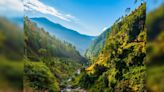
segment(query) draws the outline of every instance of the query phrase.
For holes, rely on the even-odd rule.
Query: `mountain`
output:
[[[43,18],[31,18],[32,21],[37,23],[40,27],[42,27],[48,32],[56,37],[61,40],[66,41],[74,45],[81,54],[84,55],[85,50],[86,50],[91,43],[95,37],[93,36],[89,36],[81,34],[73,30],[67,28],[59,24],[53,22],[47,19],[42,17]]]
[[[73,45],[67,42],[65,42],[61,41],[54,36],[52,36],[42,28],[39,28],[36,23],[32,22],[27,18],[25,18],[24,21],[25,21],[24,24],[24,28],[26,39],[25,38],[27,45],[27,53],[28,51],[27,55],[29,55],[28,57],[34,58],[32,57],[37,56],[35,57],[36,59],[38,55],[39,57],[41,53],[40,50],[42,51],[47,50],[44,52],[48,55],[45,56],[62,57],[64,57],[71,58],[75,60],[84,62],[85,60],[83,58],[75,48]]]
[[[36,23],[29,21],[31,20],[27,17],[25,17],[24,20],[24,38],[26,39],[21,39],[25,41],[24,44],[25,45],[24,52],[25,61],[24,64],[24,84],[26,85],[25,88],[29,88],[30,86],[33,90],[31,92],[38,90],[39,92],[42,91],[55,92],[59,92],[61,85],[62,87],[67,84],[66,83],[67,79],[74,74],[76,70],[86,65],[87,61],[84,57],[80,55],[80,54],[75,48],[73,45],[67,42],[65,42],[61,41],[54,36],[51,35],[42,28],[39,28]]]
[[[93,58],[96,58],[101,51],[104,45],[106,38],[107,33],[110,31],[110,28],[107,29],[102,33],[94,39],[94,40],[86,51],[85,54],[86,57],[92,61],[95,59]]]
[[[123,17],[119,22],[114,23],[106,37],[106,42],[105,40],[104,46],[93,64],[92,64],[87,68],[83,71],[77,80],[80,86],[83,88],[87,89],[88,92],[141,92],[146,90],[145,87],[146,67],[145,63],[146,51],[146,44],[147,30],[145,26],[146,14],[146,3],[142,3],[138,8],[133,11],[128,15]]]

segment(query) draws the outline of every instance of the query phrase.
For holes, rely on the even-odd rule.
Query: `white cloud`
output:
[[[0,9],[1,13],[3,11],[10,11],[23,12],[23,5],[22,0],[0,0]]]
[[[38,0],[25,0],[24,5],[25,9],[24,7],[25,11],[28,10],[26,11],[33,10],[34,10],[44,14],[48,14],[56,17],[66,21],[70,21],[75,19],[75,17],[69,14],[63,14],[58,11],[58,10],[53,7],[46,5]]]
[[[104,27],[103,30],[104,31],[108,29],[108,27]]]
[[[67,18],[76,19],[75,17],[69,14],[66,15]]]

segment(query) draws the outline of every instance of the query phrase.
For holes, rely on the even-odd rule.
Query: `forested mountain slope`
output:
[[[45,32],[43,28],[41,28],[37,27],[37,24],[32,22],[27,18],[29,17],[25,17],[24,20],[24,26],[25,46],[25,50],[24,48],[25,54],[24,80],[25,82],[24,83],[25,87],[24,87],[27,92],[28,88],[29,87],[30,87],[34,90],[42,91],[46,91],[55,92],[59,91],[60,87],[65,85],[65,81],[79,68],[86,64],[86,62],[85,58],[82,57],[72,44],[65,42],[63,42],[54,37],[53,37],[47,32]]]
[[[95,37],[94,36],[90,36],[78,33],[77,31],[67,28],[57,23],[55,23],[43,17],[39,17],[41,18],[30,18],[30,20],[38,24],[39,27],[43,27],[46,31],[53,35],[55,35],[55,37],[62,41],[66,41],[70,43],[75,46],[76,46],[76,49],[81,53],[79,54],[84,55],[85,51],[91,43]]]
[[[98,56],[95,63],[93,64],[89,67],[85,69],[78,80],[79,85],[81,85],[81,87],[85,88],[90,92],[108,92],[117,91],[115,92],[125,91],[134,92],[132,91],[140,92],[145,90],[145,69],[144,59],[146,55],[146,47],[145,49],[146,43],[146,30],[145,26],[146,12],[146,3],[142,3],[136,10],[132,11],[129,15],[122,18],[120,22],[116,23],[111,27],[110,31],[107,36],[104,47]]]
[[[25,18],[25,22],[24,26],[25,30],[25,40],[27,44],[26,43],[27,47],[27,53],[25,53],[29,56],[28,57],[40,56],[53,57],[65,57],[72,58],[78,61],[83,61],[84,58],[83,58],[72,44],[65,42],[63,42],[59,40],[54,36],[53,37],[47,32],[43,30],[45,29],[41,28],[38,28],[36,23],[32,22],[27,18]]]
[[[94,60],[98,55],[101,51],[104,45],[106,38],[107,33],[111,30],[110,29],[109,27],[108,29],[104,31],[104,32],[94,39],[94,40],[88,48],[85,53],[85,57],[86,57],[90,60],[94,62]]]

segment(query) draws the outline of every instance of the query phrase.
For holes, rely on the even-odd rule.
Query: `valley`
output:
[[[87,51],[85,55],[87,59],[80,54],[77,50],[75,46],[70,43],[58,39],[55,35],[51,35],[42,28],[38,27],[37,23],[31,21],[31,20],[39,22],[40,20],[39,24],[45,26],[45,24],[53,26],[58,26],[58,29],[66,30],[60,25],[51,23],[51,24],[47,23],[48,20],[44,19],[30,19],[27,17],[24,18],[25,40],[26,44],[25,55],[26,55],[25,64],[25,84],[35,88],[35,90],[47,90],[58,91],[65,92],[63,91],[71,92],[75,91],[86,92],[86,90],[90,92],[95,92],[108,91],[106,92],[123,90],[130,91],[144,91],[145,69],[144,59],[146,55],[145,47],[146,39],[146,30],[145,26],[146,12],[146,4],[142,3],[139,7],[130,14],[124,17],[118,22],[114,23],[112,27],[108,29],[94,40],[92,44]],[[69,33],[62,33],[63,37],[67,37],[64,35],[69,35]],[[60,38],[58,32],[53,32]],[[80,69],[80,73],[76,70]],[[133,85],[131,83],[133,79]],[[56,29],[51,29],[52,30],[58,30]],[[44,85],[48,83],[48,85]]]
[[[0,81],[0,92],[164,92],[164,40],[164,0],[119,0],[121,1],[113,0],[23,0],[25,1],[19,0],[5,0],[0,2],[0,74],[1,72]],[[21,12],[18,6],[22,3]],[[20,11],[22,15],[18,16]]]
[[[80,34],[75,31],[68,29],[64,27],[59,24],[55,24],[44,18],[32,18],[30,19],[27,17],[24,18],[25,40],[26,45],[25,50],[25,73],[24,78],[25,84],[25,88],[30,86],[34,90],[45,92],[83,92],[141,92],[146,91],[146,73],[147,57],[146,55],[147,47],[146,43],[150,40],[155,38],[150,38],[153,36],[147,35],[151,29],[147,29],[148,24],[146,18],[149,17],[146,13],[146,3],[144,2],[134,10],[129,13],[129,14],[122,17],[115,21],[115,22],[111,27],[107,29],[97,37],[88,36]],[[44,31],[48,29],[50,31]],[[84,44],[85,42],[85,46],[80,44]],[[63,33],[59,32],[63,31]]]

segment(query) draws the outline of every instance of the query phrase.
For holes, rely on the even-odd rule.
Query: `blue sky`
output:
[[[103,32],[103,29],[109,28],[115,21],[117,19],[123,15],[125,15],[125,8],[130,7],[132,11],[134,9],[141,4],[140,3],[139,1],[137,4],[134,4],[134,0],[24,0],[25,8],[24,6],[25,11],[25,15],[29,16],[30,17],[45,17],[54,22],[57,23],[61,24],[66,27],[77,31],[80,33],[94,36],[98,35]],[[23,9],[23,5],[22,0],[0,0],[0,15],[11,16],[22,16]],[[147,0],[147,10],[148,12],[157,7],[163,2],[164,2],[163,0],[156,0],[159,2],[155,3],[154,4],[154,0]]]
[[[117,19],[123,15],[125,15],[125,9],[129,7],[133,10],[140,5],[141,2],[134,4],[134,0],[24,0],[28,2],[26,9],[27,7],[25,14],[26,15],[30,17],[45,17],[52,21],[56,23],[58,23],[66,27],[74,30],[79,32],[80,33],[89,35],[96,36],[100,34],[105,30],[103,29],[109,28],[115,21]],[[154,6],[154,2],[150,2],[149,5],[151,11],[152,6]],[[163,0],[159,0],[157,1],[161,1]]]

